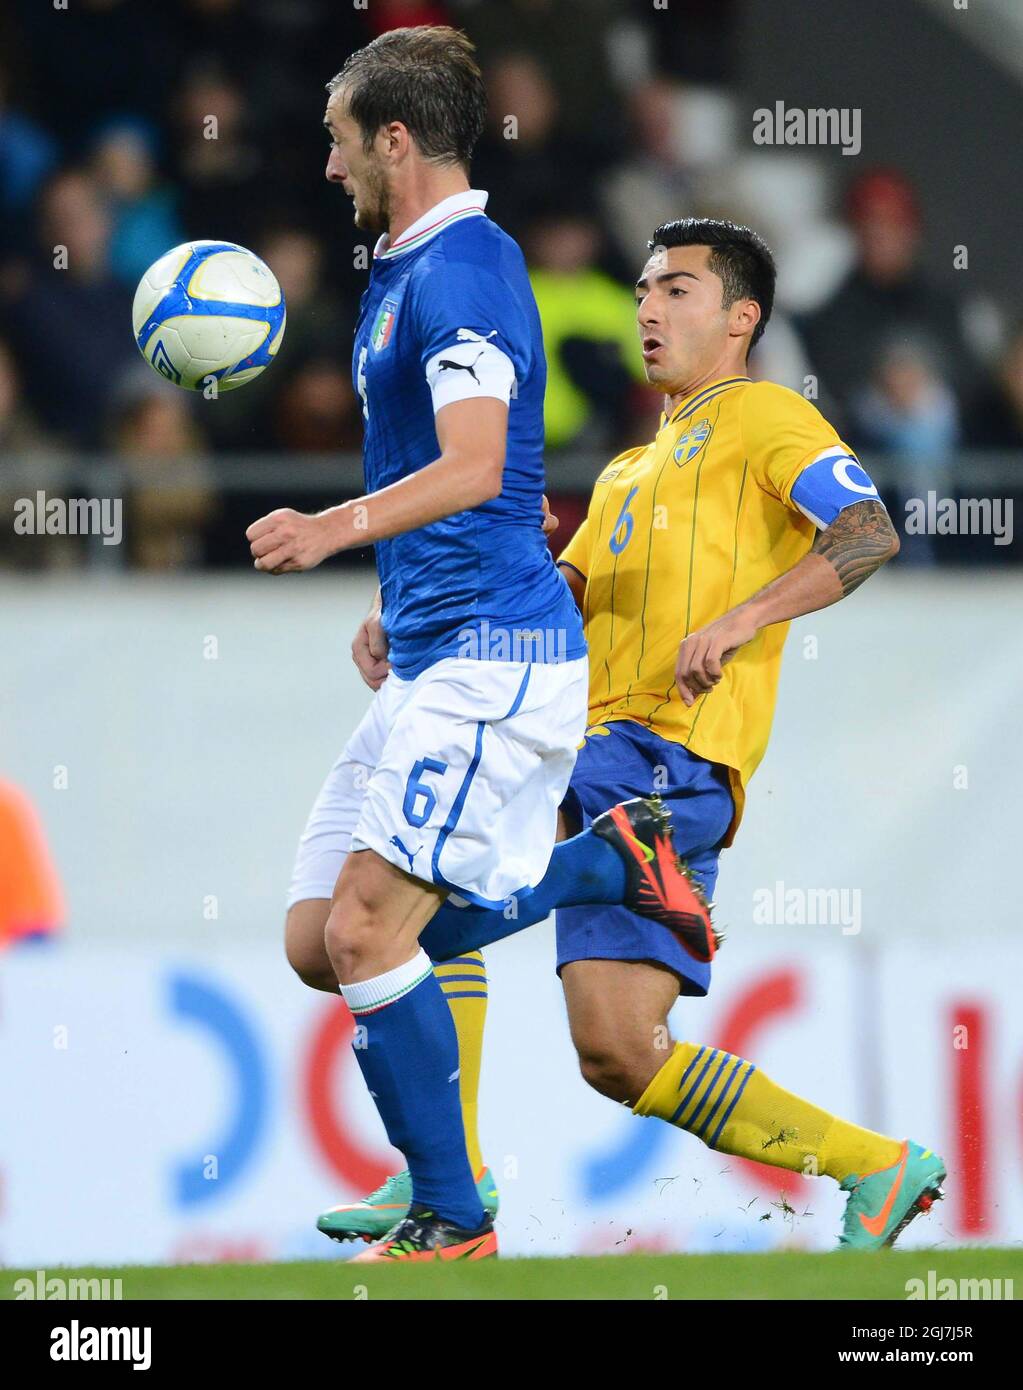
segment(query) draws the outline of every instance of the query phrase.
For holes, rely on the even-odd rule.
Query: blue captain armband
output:
[[[791,489],[791,501],[819,530],[825,530],[845,508],[858,502],[879,497],[877,488],[854,456],[838,445],[819,453],[799,475]]]

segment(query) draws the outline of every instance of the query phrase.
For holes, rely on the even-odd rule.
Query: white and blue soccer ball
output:
[[[285,330],[286,308],[280,285],[269,267],[249,250],[232,242],[201,240],[178,245],[155,262],[143,275],[133,301],[133,327],[138,348],[154,369],[172,383],[189,390],[208,390],[215,381],[217,392],[230,390],[249,382],[265,370],[279,351]]]

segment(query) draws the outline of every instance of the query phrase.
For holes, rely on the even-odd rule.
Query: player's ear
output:
[[[761,309],[757,301],[752,299],[737,299],[731,306],[729,317],[729,331],[732,336],[745,336],[752,333],[761,319]]]
[[[379,137],[381,150],[385,157],[396,159],[404,158],[409,152],[412,142],[407,127],[401,121],[393,121],[381,127]]]

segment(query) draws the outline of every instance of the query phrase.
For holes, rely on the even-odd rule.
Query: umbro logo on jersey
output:
[[[711,435],[713,427],[709,419],[704,418],[687,429],[677,441],[673,451],[673,457],[677,466],[681,467],[693,459],[706,444]]]

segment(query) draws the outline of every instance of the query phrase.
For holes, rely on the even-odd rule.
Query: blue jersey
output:
[[[482,212],[481,193],[447,198],[390,246],[378,245],[356,332],[352,375],[363,404],[365,482],[371,493],[417,471],[440,457],[434,413],[450,402],[479,395],[502,398],[510,404],[502,491],[496,499],[374,545],[391,665],[401,678],[413,678],[443,656],[535,661],[570,660],[586,654],[580,615],[542,535],[544,357],[541,326],[521,250]]]

